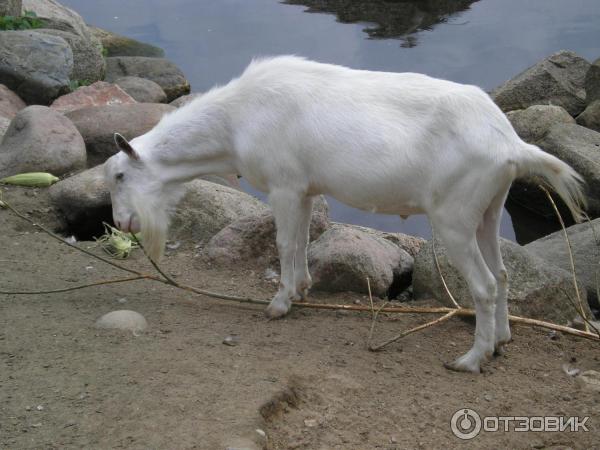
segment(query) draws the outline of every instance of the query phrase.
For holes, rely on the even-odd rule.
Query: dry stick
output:
[[[0,294],[15,295],[37,295],[41,294],[62,293],[96,286],[103,285],[113,284],[144,279],[151,279],[151,276],[140,275],[142,276],[138,276],[130,277],[108,280],[103,280],[96,282],[84,284],[63,288],[59,288],[50,290],[38,291],[4,291],[0,290]]]
[[[166,280],[152,275],[143,274],[115,263],[77,246],[71,244],[49,230],[20,213],[7,203],[3,201],[3,206],[9,209],[19,217],[63,243],[77,250],[117,268],[137,275],[141,278],[159,282],[168,285],[172,284]],[[460,309],[445,307],[388,307],[384,305],[379,310],[380,312],[395,313],[434,314],[453,312],[453,315],[467,317],[475,317],[475,310],[460,307]],[[516,316],[508,315],[511,322],[531,325],[554,330],[598,341],[600,339],[595,334],[547,322]],[[245,297],[241,297],[217,293],[177,283],[173,287],[210,297],[231,301],[264,305],[271,302]],[[308,303],[294,303],[295,308],[303,308],[333,310],[345,310],[361,312],[368,312],[371,308],[361,305],[322,304]],[[94,286],[107,283],[105,280],[82,287]],[[38,291],[26,293],[30,295],[40,294],[45,292]],[[19,292],[1,292],[5,294],[19,294]]]
[[[377,318],[379,314],[382,310],[388,303],[387,301],[380,306],[375,313],[371,289],[370,286],[370,281],[367,276],[367,285],[369,298],[370,302],[372,317],[372,321],[370,330],[367,342],[367,348],[372,351],[372,339],[376,323]]]
[[[176,286],[177,284],[178,283],[174,280],[163,271],[161,269],[153,259],[149,256],[141,242],[140,242],[135,234],[136,233],[131,233],[133,239],[136,243],[142,250],[144,254],[158,273],[165,278],[169,284]]]
[[[546,188],[541,185],[537,186],[542,190],[543,190],[550,202],[559,221],[564,234],[566,240],[567,246],[573,278],[573,282],[576,295],[579,307],[579,312],[584,321],[585,332],[589,332],[589,328],[586,315],[584,310],[582,301],[577,281],[575,269],[574,259],[572,251],[572,247],[570,241],[564,222],[560,213],[552,197]]]
[[[398,335],[383,342],[383,343],[376,345],[370,345],[369,348],[370,351],[378,351],[387,345],[397,341],[402,338],[410,334],[424,329],[438,324],[447,320],[451,318],[458,313],[461,309],[454,308],[442,317],[402,332]]]
[[[577,306],[571,296],[567,291],[567,290],[562,287],[561,286],[561,290],[563,293],[575,310],[577,310]],[[591,329],[593,329],[600,339],[600,330],[590,321],[586,318],[582,318],[584,322],[588,324]]]
[[[447,294],[456,308],[460,309],[461,307],[455,299],[449,290],[442,272],[441,269],[437,254],[436,247],[435,231],[432,226],[432,249],[433,255],[437,270],[442,282],[444,288]]]

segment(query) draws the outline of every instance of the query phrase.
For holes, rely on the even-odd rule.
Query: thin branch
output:
[[[435,231],[432,225],[432,247],[433,255],[437,270],[439,275],[445,291],[456,308],[462,308],[451,293],[447,285],[440,266],[439,260],[437,255],[436,246]]]
[[[158,273],[170,284],[175,286],[177,283],[174,279],[167,275],[150,256],[149,256],[144,247],[135,234],[131,232],[132,238],[135,242],[142,250],[144,254]]]
[[[567,290],[561,287],[561,290],[575,310],[577,310],[577,306],[571,296]],[[595,331],[599,338],[600,338],[600,330],[587,318],[582,316],[582,320],[589,325],[589,327]]]
[[[583,304],[577,281],[575,267],[574,259],[572,251],[572,247],[570,241],[564,222],[560,213],[552,197],[547,189],[541,185],[537,185],[546,195],[550,202],[559,221],[565,237],[566,241],[573,278],[573,282],[576,295],[579,307],[579,312],[584,321],[585,332],[589,332],[589,327],[587,321],[587,316],[584,311]]]
[[[136,276],[109,280],[105,280],[63,288],[59,288],[50,290],[30,291],[6,291],[0,290],[0,294],[13,295],[37,295],[41,294],[62,293],[96,286],[113,284],[144,279],[150,279],[153,277],[149,276],[142,275],[140,276]]]
[[[438,318],[434,320],[410,329],[402,332],[394,337],[387,340],[382,343],[375,345],[369,345],[369,350],[375,352],[380,350],[384,347],[392,343],[397,341],[406,336],[413,333],[424,329],[441,323],[451,318],[458,313],[459,313],[460,309],[455,308],[450,311],[443,316]]]
[[[371,348],[372,339],[375,328],[377,318],[379,314],[382,310],[388,303],[387,301],[380,306],[376,312],[374,309],[374,305],[370,285],[370,281],[367,276],[367,282],[368,292],[370,303],[372,315],[372,321],[367,341],[367,348]]]

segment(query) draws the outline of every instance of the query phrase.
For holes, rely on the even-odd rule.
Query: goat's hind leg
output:
[[[507,183],[505,187],[497,194],[484,214],[481,224],[477,231],[477,242],[485,261],[497,282],[497,293],[495,301],[496,305],[495,316],[495,331],[494,348],[496,354],[502,354],[504,350],[504,345],[508,343],[511,339],[510,325],[508,318],[508,307],[507,303],[508,289],[508,275],[505,267],[503,263],[499,240],[499,233],[502,211],[511,183]]]
[[[298,299],[294,277],[294,266],[297,248],[297,237],[299,233],[299,225],[302,221],[303,210],[302,203],[304,198],[301,194],[287,190],[274,190],[269,195],[269,199],[276,225],[276,241],[279,254],[281,274],[279,290],[266,309],[266,315],[270,318],[276,318],[285,315],[291,307],[292,301]]]
[[[466,280],[475,305],[476,317],[476,327],[473,347],[468,352],[451,363],[446,364],[446,367],[453,370],[469,372],[480,372],[480,365],[493,355],[494,347],[496,280],[486,264],[477,244],[475,233],[477,227],[469,227],[459,224],[450,222],[451,214],[443,215],[437,220],[432,219],[432,224],[447,250],[450,261]]]

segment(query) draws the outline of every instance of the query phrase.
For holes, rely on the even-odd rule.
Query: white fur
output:
[[[112,195],[115,222],[123,228],[141,228],[153,256],[161,255],[169,215],[162,212],[176,203],[181,183],[206,174],[239,173],[254,187],[268,193],[277,227],[277,242],[281,263],[281,286],[266,312],[274,318],[288,313],[292,301],[305,296],[311,284],[305,257],[313,196],[325,193],[347,204],[364,210],[401,215],[426,213],[454,263],[469,284],[478,314],[473,349],[449,366],[456,370],[479,371],[481,363],[510,339],[506,300],[508,281],[499,249],[498,234],[501,212],[510,185],[515,178],[533,172],[543,175],[564,199],[577,218],[583,203],[579,177],[570,167],[519,138],[502,112],[481,89],[412,73],[387,73],[353,70],[344,67],[317,63],[290,56],[254,61],[239,78],[222,87],[215,88],[167,116],[152,130],[130,142],[141,160],[134,160],[122,152],[110,158],[105,168]],[[123,181],[115,181],[116,173],[124,173]]]

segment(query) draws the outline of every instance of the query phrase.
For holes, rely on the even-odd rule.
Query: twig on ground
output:
[[[456,308],[461,308],[461,307],[449,290],[442,272],[437,253],[436,248],[436,244],[435,231],[432,226],[432,249],[433,255],[437,270],[439,275],[445,291]]]
[[[370,285],[370,281],[367,276],[367,281],[368,293],[370,302],[372,317],[372,321],[370,330],[367,342],[367,348],[371,351],[372,344],[372,340],[377,318],[379,314],[384,308],[388,303],[387,301],[382,304],[376,312],[374,309],[374,305]]]
[[[461,309],[454,308],[443,316],[438,318],[434,320],[407,330],[377,345],[369,345],[369,350],[374,352],[380,350],[387,345],[397,341],[402,338],[410,334],[441,323],[451,318],[458,313]]]
[[[540,184],[538,186],[545,194],[549,200],[559,221],[565,237],[572,272],[574,288],[578,303],[579,309],[579,313],[584,321],[585,332],[589,332],[589,328],[581,296],[579,289],[576,275],[575,266],[571,243],[562,217],[550,193],[544,186]]]

